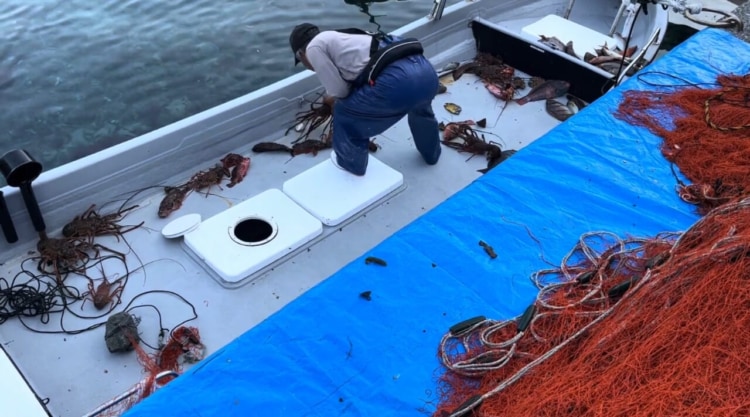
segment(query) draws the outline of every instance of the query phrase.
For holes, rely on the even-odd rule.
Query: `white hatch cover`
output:
[[[197,228],[201,221],[201,214],[193,213],[191,214],[184,215],[172,221],[162,228],[162,235],[166,238],[174,238],[179,237]]]
[[[204,221],[195,229],[184,235],[184,244],[219,277],[221,285],[235,287],[256,272],[313,239],[322,233],[322,224],[278,189],[269,189],[243,202]]]
[[[403,183],[403,175],[397,171],[370,155],[366,174],[362,176],[356,176],[335,166],[330,158],[286,181],[283,185],[283,191],[301,206],[316,217],[327,226],[333,226],[338,225],[362,210],[399,188]]]

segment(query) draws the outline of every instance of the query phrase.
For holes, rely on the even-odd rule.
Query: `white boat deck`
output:
[[[132,249],[112,238],[100,238],[101,245],[127,254],[129,269],[134,270],[144,263],[145,268],[132,273],[122,297],[123,303],[114,310],[119,312],[139,294],[153,290],[174,291],[193,304],[199,318],[188,325],[197,326],[210,354],[258,323],[310,288],[479,177],[477,170],[486,167],[486,160],[480,156],[473,157],[445,147],[438,165],[426,166],[413,145],[405,119],[375,139],[381,148],[373,155],[385,164],[403,174],[405,188],[341,226],[325,226],[321,236],[276,263],[272,269],[249,277],[241,287],[228,289],[211,276],[210,268],[189,254],[181,238],[167,240],[159,231],[172,220],[187,213],[199,213],[204,220],[268,189],[282,189],[284,182],[323,162],[330,163],[328,150],[315,156],[303,155],[292,158],[283,154],[257,154],[241,149],[242,154],[251,157],[251,168],[245,180],[233,188],[214,189],[209,196],[194,194],[188,196],[183,207],[166,219],[159,219],[156,212],[163,194],[158,188],[134,202],[140,206],[125,217],[121,224],[132,225],[145,222],[144,226],[125,235]],[[76,335],[55,334],[41,335],[24,329],[17,318],[0,326],[3,347],[16,361],[40,397],[49,398],[48,408],[57,416],[75,416],[83,414],[124,391],[144,376],[134,353],[112,354],[105,348],[103,327]],[[468,74],[448,85],[448,93],[437,96],[433,104],[438,120],[445,122],[487,118],[486,138],[500,143],[503,149],[520,149],[559,123],[545,113],[543,102],[533,102],[522,107],[512,103],[507,105],[492,96],[474,75]],[[192,316],[190,307],[175,296],[158,292],[140,297],[131,305],[155,304],[161,312],[165,327],[170,328]],[[156,314],[151,308],[132,310],[141,320],[139,329],[145,342],[156,345],[159,327]],[[42,331],[60,330],[60,314],[54,314],[46,326],[36,319],[23,319],[29,326]],[[106,319],[81,320],[66,312],[63,320],[65,328],[71,330],[86,327]],[[18,265],[30,254],[5,262],[1,275],[9,280],[18,273]],[[101,314],[90,302],[82,307],[78,304],[69,307],[80,315],[93,316]],[[108,277],[123,276],[124,272],[115,261],[103,264]],[[450,101],[463,107],[459,116],[450,115],[442,106]],[[72,276],[65,283],[86,291],[87,280]],[[196,167],[196,171],[210,167],[215,161],[207,161],[205,166]],[[95,278],[102,276],[95,268],[89,273]],[[26,263],[28,270],[35,270],[36,264]],[[51,237],[59,236],[60,230],[50,232]],[[320,183],[321,189],[336,185]]]

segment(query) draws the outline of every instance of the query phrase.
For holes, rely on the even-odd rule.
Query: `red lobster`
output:
[[[121,281],[126,277],[122,277],[110,283],[105,276],[97,287],[95,287],[93,280],[89,279],[88,291],[82,295],[84,298],[84,305],[86,300],[90,298],[97,310],[103,310],[108,304],[111,310],[112,309],[121,302],[122,291],[124,290],[124,282]],[[83,308],[83,303],[80,307]]]
[[[487,159],[490,160],[499,157],[501,154],[501,149],[498,145],[491,142],[486,142],[483,137],[481,137],[467,124],[460,124],[457,128],[456,137],[462,139],[462,143],[444,139],[442,143],[447,146],[462,152],[470,153],[476,155],[486,155]]]
[[[225,171],[231,169],[231,178],[230,183],[226,186],[230,188],[241,182],[247,174],[250,166],[250,157],[244,157],[238,154],[230,153],[220,160]]]

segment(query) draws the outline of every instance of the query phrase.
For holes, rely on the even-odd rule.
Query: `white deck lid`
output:
[[[279,189],[269,189],[207,219],[197,229],[185,234],[184,245],[204,263],[223,286],[235,287],[249,283],[258,271],[320,235],[323,231],[321,222],[297,204]],[[254,219],[266,221],[271,228],[269,236],[258,242],[243,243],[236,234],[236,226],[241,222]]]
[[[162,235],[166,238],[174,238],[179,237],[197,228],[201,222],[201,215],[196,213],[191,213],[177,218],[166,225],[162,230]]]
[[[402,186],[404,181],[401,173],[370,155],[366,174],[362,176],[356,176],[336,167],[332,161],[328,159],[288,180],[283,185],[283,191],[297,203],[327,226],[336,226]]]

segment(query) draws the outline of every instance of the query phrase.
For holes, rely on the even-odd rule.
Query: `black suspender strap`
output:
[[[396,61],[405,57],[415,55],[420,55],[424,52],[423,47],[419,41],[415,38],[407,38],[389,44],[383,48],[378,50],[371,56],[370,60],[361,73],[357,80],[362,84],[366,82],[370,85],[374,85],[377,77],[387,66]]]

